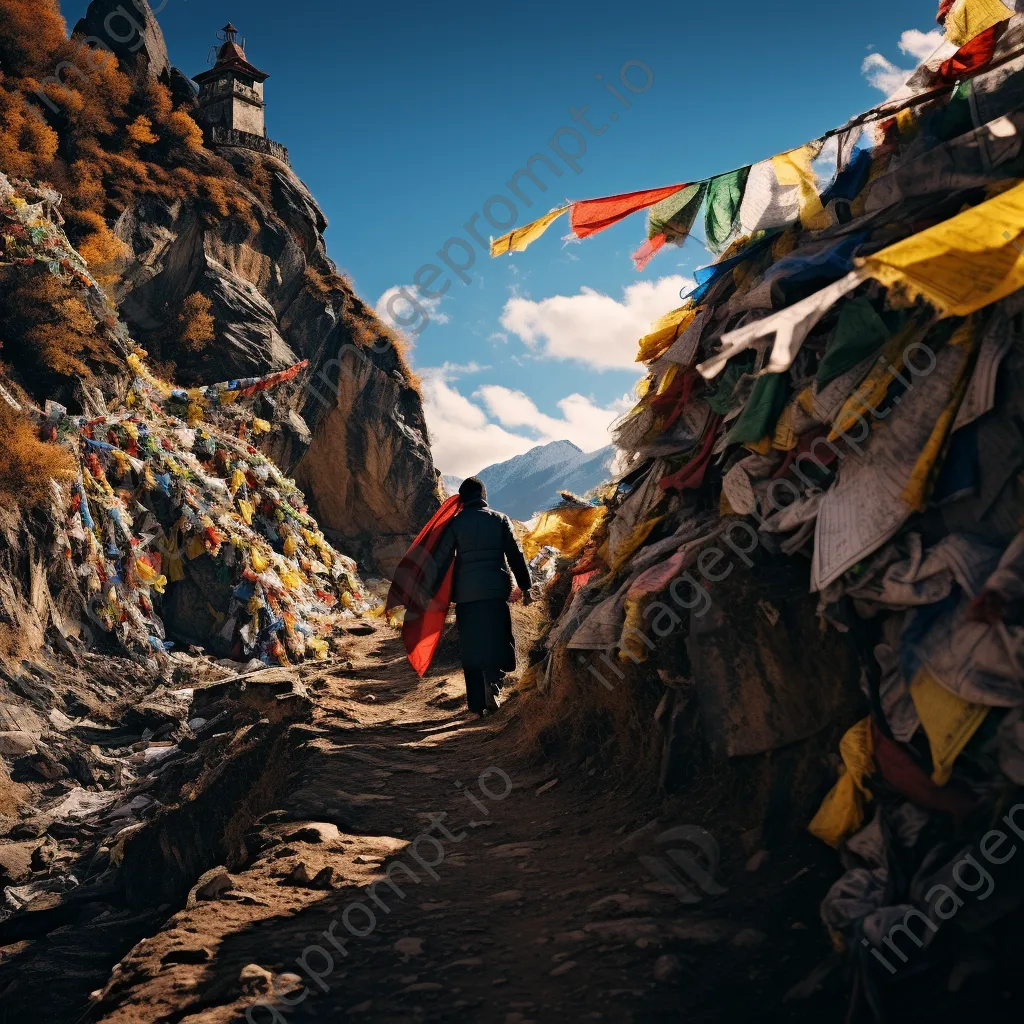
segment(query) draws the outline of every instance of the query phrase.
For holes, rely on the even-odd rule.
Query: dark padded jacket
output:
[[[437,566],[444,572],[454,554],[455,560],[454,586],[452,600],[461,603],[491,599],[507,600],[512,592],[512,580],[506,565],[506,558],[518,586],[526,592],[531,585],[529,569],[524,555],[515,539],[510,520],[502,513],[488,507],[482,499],[466,503],[462,510],[450,523],[435,554]]]

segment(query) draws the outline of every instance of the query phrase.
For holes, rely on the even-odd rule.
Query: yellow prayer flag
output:
[[[1018,240],[1024,233],[1024,184],[1019,184],[998,195],[858,262],[869,275],[888,287],[902,286],[914,297],[924,298],[944,316],[965,316],[1001,299],[1024,285],[1024,248]]]
[[[1014,11],[999,0],[959,0],[950,11],[945,20],[945,32],[947,40],[957,46],[962,46],[983,32],[1002,21],[1008,20]]]
[[[834,441],[862,420],[882,403],[895,376],[904,366],[904,357],[909,348],[923,337],[925,330],[916,320],[911,320],[888,341],[866,377],[847,399],[833,421],[828,440]],[[808,392],[809,399],[801,405],[808,414],[814,415],[813,396]]]
[[[811,166],[811,161],[818,154],[813,146],[810,144],[772,157],[772,164],[779,184],[785,186],[798,186],[800,221],[804,228],[819,230],[829,227],[831,222],[828,216],[823,209],[818,191],[817,177]]]
[[[613,573],[618,572],[629,560],[632,556],[644,543],[657,526],[665,519],[665,514],[642,522],[635,527],[632,533],[620,544],[615,553],[614,561],[610,568]]]
[[[862,720],[848,730],[840,742],[840,753],[844,761],[843,771],[837,783],[825,798],[808,828],[812,834],[835,847],[848,835],[860,827],[864,820],[864,800],[871,795],[864,785],[864,778],[873,771],[873,746],[870,717]]]
[[[774,450],[789,451],[796,447],[798,440],[798,436],[795,426],[795,418],[798,407],[798,396],[790,400],[784,408],[776,425],[771,446]]]
[[[677,364],[670,364],[668,368],[663,375],[655,390],[655,396],[663,395],[671,385],[676,375],[678,367]]]
[[[200,557],[206,553],[206,549],[202,535],[193,535],[188,542],[185,552],[186,556],[191,560]]]
[[[606,508],[601,505],[570,505],[545,511],[538,518],[536,525],[523,539],[523,549],[528,559],[533,559],[545,545],[554,547],[567,557],[575,557],[582,549],[606,514]]]
[[[976,337],[973,321],[969,318],[957,328],[949,342],[950,347],[959,349],[962,359],[957,379],[948,403],[938,417],[930,435],[915,464],[901,496],[902,500],[914,511],[925,512],[927,501],[944,460],[944,454],[948,447],[952,432],[952,426],[955,421],[969,382]]]
[[[662,355],[674,340],[690,326],[700,309],[689,302],[663,315],[652,324],[651,332],[640,339],[636,362],[648,362]]]
[[[945,785],[951,777],[953,764],[984,720],[989,710],[988,706],[969,703],[946,689],[925,669],[920,669],[910,686],[910,692],[931,748],[933,767],[932,780],[939,785]]]
[[[522,251],[543,234],[557,218],[569,210],[569,206],[552,210],[540,218],[520,228],[515,229],[500,237],[491,241],[490,254],[492,258],[514,251]]]

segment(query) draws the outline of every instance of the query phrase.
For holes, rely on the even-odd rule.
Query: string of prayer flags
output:
[[[523,251],[546,231],[555,220],[571,208],[567,205],[550,211],[536,220],[520,228],[515,229],[498,238],[491,241],[490,254],[492,258],[511,252]]]
[[[947,29],[940,44],[919,65],[905,83],[883,103],[826,136],[761,161],[701,181],[580,201],[557,209],[490,242],[492,257],[525,249],[568,209],[572,234],[579,240],[595,234],[642,210],[650,209],[646,241],[631,254],[637,269],[642,271],[665,244],[680,244],[686,239],[703,205],[705,244],[718,257],[739,237],[796,225],[815,231],[833,227],[835,214],[825,209],[813,163],[820,156],[827,136],[839,136],[833,186],[858,154],[857,144],[863,135],[874,137],[878,168],[871,164],[871,178],[883,173],[888,156],[880,131],[891,125],[894,114],[905,141],[916,124],[914,105],[932,98],[935,91],[971,76],[992,62],[1005,63],[1021,49],[1019,27],[1003,32],[1002,24],[1015,15],[1012,7],[1002,0],[943,0],[938,19]],[[863,159],[858,169],[863,171],[869,164]],[[829,195],[826,201],[844,196]]]
[[[578,238],[582,239],[612,226],[628,216],[654,205],[687,187],[685,183],[573,203],[571,208],[570,223],[572,233]]]

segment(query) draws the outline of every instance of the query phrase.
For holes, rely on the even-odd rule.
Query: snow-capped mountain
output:
[[[610,478],[610,467],[616,451],[611,445],[591,453],[585,453],[571,442],[563,440],[540,446],[504,462],[490,466],[476,474],[486,485],[489,505],[518,520],[529,520],[534,513],[557,503],[560,490],[567,490],[580,495]],[[446,475],[442,481],[448,493],[456,493],[461,479]]]

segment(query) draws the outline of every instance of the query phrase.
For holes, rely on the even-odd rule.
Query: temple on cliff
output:
[[[270,76],[247,61],[243,43],[238,43],[238,30],[229,22],[221,31],[222,38],[213,67],[193,77],[200,89],[198,100],[200,116],[208,143],[214,146],[232,146],[245,148],[269,155],[288,163],[288,153],[285,147],[267,137],[265,126],[264,82]]]

